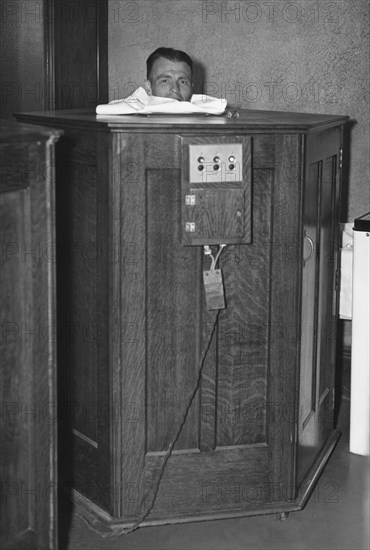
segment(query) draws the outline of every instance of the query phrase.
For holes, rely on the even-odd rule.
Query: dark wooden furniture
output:
[[[75,0],[71,2],[67,0],[43,0],[44,23],[46,34],[47,81],[45,87],[48,94],[49,108],[62,109],[69,109],[81,107],[89,107],[93,109],[96,104],[107,102],[108,94],[108,0]],[[118,16],[115,12],[117,8],[113,6],[114,17]]]
[[[225,226],[233,226],[233,237],[226,233],[217,238],[230,242],[221,256],[227,307],[219,315],[216,335],[207,354],[200,387],[162,477],[153,507],[142,524],[177,522],[270,513],[284,514],[303,507],[339,436],[333,425],[338,231],[343,127],[348,117],[245,110],[236,118],[219,117],[123,116],[100,118],[84,110],[20,114],[19,120],[62,128],[65,133],[57,148],[58,242],[62,251],[58,270],[60,309],[60,364],[65,376],[64,398],[69,414],[65,425],[70,438],[70,474],[81,513],[103,529],[129,526],[142,517],[152,501],[166,451],[177,430],[197,380],[200,359],[216,316],[206,309],[201,272],[211,264],[200,246],[184,240],[184,193],[192,193],[188,178],[189,144],[240,142],[244,151],[242,182],[213,184],[245,223],[240,232],[226,210]],[[205,204],[202,220],[216,220],[223,203],[217,190],[210,203]]]
[[[55,227],[54,204],[54,144],[61,132],[1,120],[0,145],[0,168],[1,302],[0,310],[2,335],[0,344],[1,354],[0,384],[1,398],[0,435],[1,446],[0,461],[1,492],[0,515],[1,548],[18,550],[22,548],[50,550],[57,548],[57,526],[56,521],[57,499],[56,450],[57,417],[56,400],[56,329],[55,288]]]

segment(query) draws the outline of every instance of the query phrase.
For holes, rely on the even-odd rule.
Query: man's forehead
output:
[[[182,61],[174,61],[161,57],[155,61],[153,65],[152,74],[155,72],[157,77],[158,74],[162,74],[168,72],[180,72],[186,75],[191,76],[191,69],[187,63]]]

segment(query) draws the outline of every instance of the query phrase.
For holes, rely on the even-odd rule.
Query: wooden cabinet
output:
[[[61,132],[19,124],[2,120],[0,138],[0,170],[1,302],[1,360],[0,379],[1,401],[0,430],[1,449],[0,462],[1,493],[0,498],[1,548],[12,550],[23,548],[50,550],[57,548],[57,526],[56,522],[57,500],[56,450],[57,422],[56,391],[56,334],[55,265],[54,164],[54,144]]]
[[[335,359],[336,287],[342,129],[347,117],[241,110],[239,118],[214,117],[126,116],[99,118],[84,110],[21,114],[20,120],[63,128],[64,134],[57,149],[57,224],[59,253],[58,282],[60,367],[63,373],[62,404],[64,411],[66,481],[72,481],[79,511],[101,528],[117,529],[133,524],[144,516],[143,524],[167,523],[300,510],[304,505],[339,436],[333,425]],[[235,215],[242,216],[245,230],[234,230],[234,241],[222,233],[219,237],[230,243],[219,258],[224,280],[226,307],[219,312],[214,336],[205,357],[200,385],[166,466],[161,472],[168,447],[177,432],[197,383],[201,357],[207,346],[217,313],[206,308],[202,274],[211,264],[201,245],[184,246],[184,194],[189,146],[203,141],[214,143],[240,142],[243,153],[243,175],[241,183],[221,183],[223,197],[239,197]],[[203,219],[216,219],[224,200],[219,195],[204,207]],[[227,192],[232,187],[239,190],[233,195]]]

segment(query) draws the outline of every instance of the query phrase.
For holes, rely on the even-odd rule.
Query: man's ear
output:
[[[148,95],[152,95],[152,89],[150,81],[147,78],[144,82],[144,88]]]

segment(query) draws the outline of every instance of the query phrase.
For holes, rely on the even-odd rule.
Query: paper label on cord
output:
[[[203,271],[203,276],[205,291],[206,301],[208,310],[225,309],[225,303],[223,283],[222,273],[220,269],[215,270]]]

